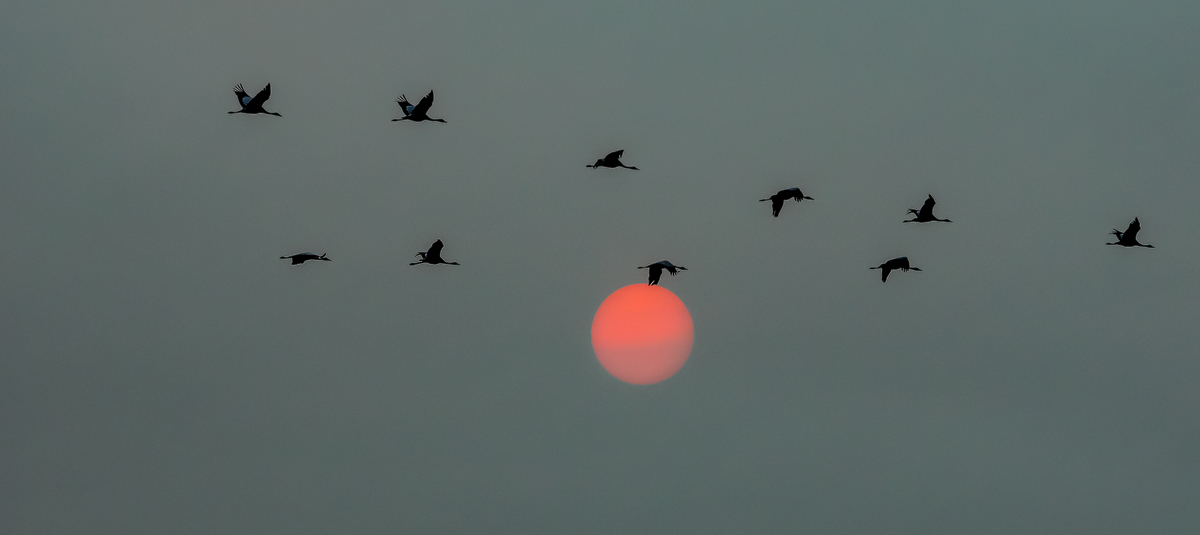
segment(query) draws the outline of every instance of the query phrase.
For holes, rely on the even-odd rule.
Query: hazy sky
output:
[[[1200,4],[1194,1],[837,2],[579,3],[563,2],[68,2],[10,2],[0,19],[0,530],[4,534],[424,533],[1187,533],[1200,523],[1200,283],[1200,150]],[[642,388],[618,382],[599,367],[589,341],[591,316],[609,292],[646,279],[635,267],[663,259],[690,269],[663,282],[687,304],[695,321],[695,346],[687,366],[666,382]],[[394,123],[399,93],[417,99],[433,88],[440,123]],[[275,117],[236,115],[235,83],[253,93],[270,81]],[[793,185],[817,200],[787,205],[777,220],[759,199]],[[1103,246],[1138,215],[1149,250]],[[881,282],[869,267],[901,254],[923,269]],[[406,265],[438,237],[458,267]],[[931,193],[949,224],[900,224]],[[640,172],[583,167],[616,148]],[[277,257],[302,251],[326,252],[334,261],[293,267]]]

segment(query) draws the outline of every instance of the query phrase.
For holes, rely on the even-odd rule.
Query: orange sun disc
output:
[[[619,289],[606,298],[597,311],[592,324],[592,344],[600,364],[613,376],[628,383],[643,385],[653,384],[669,378],[682,368],[692,349],[694,336],[692,319],[685,305],[675,294],[660,286],[634,284]]]

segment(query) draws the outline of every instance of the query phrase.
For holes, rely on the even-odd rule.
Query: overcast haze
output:
[[[1200,523],[1199,365],[1200,165],[1200,4],[1193,2],[769,2],[583,5],[560,2],[297,2],[10,2],[0,24],[0,533],[1188,533]],[[625,385],[602,370],[589,345],[591,316],[609,292],[646,279],[636,267],[665,258],[689,270],[663,281],[692,311],[696,336],[691,358],[675,377],[654,386]],[[430,114],[448,124],[395,122],[401,92],[414,100],[432,89],[438,96]],[[253,93],[270,82],[268,108],[284,117],[233,115],[237,82]],[[795,186],[816,200],[787,204],[777,220],[758,199]],[[951,223],[901,224],[929,193]],[[868,267],[904,254],[925,271],[893,274],[885,285]],[[1104,246],[1137,215],[1149,249]],[[457,267],[406,265],[438,237]],[[583,167],[617,148],[638,172]],[[292,266],[277,257],[303,251],[327,253],[334,261]]]

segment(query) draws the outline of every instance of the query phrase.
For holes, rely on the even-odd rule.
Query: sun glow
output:
[[[594,318],[592,328],[592,343],[597,357],[603,367],[616,378],[632,384],[646,385],[660,382],[674,375],[685,363],[693,346],[694,332],[690,314],[681,300],[664,287],[635,284],[616,290],[601,304]]]

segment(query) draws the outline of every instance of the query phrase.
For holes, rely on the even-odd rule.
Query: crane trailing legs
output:
[[[435,118],[430,118],[427,114],[433,103],[434,97],[432,89],[428,94],[419,101],[415,106],[410,103],[403,94],[396,100],[405,116],[392,120],[393,122],[407,120],[415,122],[430,121],[446,123],[445,119]]]
[[[421,258],[419,261],[410,263],[409,265],[428,264],[437,264],[460,265],[456,262],[448,262],[443,259],[440,254],[444,246],[442,241],[438,238],[426,252],[419,252],[414,255]]]
[[[773,195],[765,199],[760,199],[759,202],[771,201],[773,218],[778,216],[786,200],[793,199],[800,203],[804,199],[815,200],[811,197],[803,195],[799,188],[789,188],[780,191]]]
[[[908,209],[908,213],[916,215],[913,219],[903,221],[904,223],[911,222],[930,222],[934,221],[941,222],[953,222],[948,219],[939,219],[933,215],[933,209],[936,202],[930,194],[920,209]]]
[[[916,267],[911,266],[907,257],[897,257],[875,267],[871,267],[870,269],[882,269],[882,281],[886,282],[887,278],[892,270],[900,270],[906,272],[910,270],[917,271],[921,271],[921,269]]]
[[[649,279],[648,284],[652,286],[658,284],[664,269],[668,271],[673,276],[677,275],[677,271],[684,271],[688,269],[681,266],[676,266],[668,261],[664,260],[645,266],[641,266],[637,269],[649,269]]]
[[[267,114],[282,117],[279,113],[266,111],[262,106],[270,96],[271,92],[271,87],[269,83],[252,98],[244,90],[243,86],[240,83],[235,86],[234,91],[238,99],[241,109],[236,111],[230,111],[229,114],[241,113],[252,114]]]
[[[291,265],[297,265],[302,264],[307,261],[312,260],[331,261],[324,253],[319,256],[310,252],[301,253],[285,256],[281,256],[280,259],[291,259]]]
[[[637,167],[627,166],[619,161],[623,154],[623,150],[617,150],[608,154],[603,158],[598,160],[593,164],[584,166],[587,167],[597,169],[602,167],[611,168],[615,168],[619,167],[634,170],[639,170]]]
[[[1140,230],[1140,224],[1139,220],[1136,216],[1124,232],[1114,229],[1109,233],[1117,237],[1117,242],[1107,243],[1105,245],[1119,245],[1125,247],[1132,247],[1137,246],[1150,248],[1154,248],[1153,245],[1138,243],[1137,236]]]

